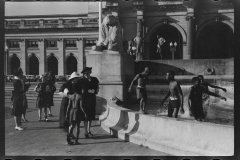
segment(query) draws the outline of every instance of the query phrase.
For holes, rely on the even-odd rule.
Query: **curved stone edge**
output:
[[[101,126],[104,130],[113,135],[121,139],[149,148],[174,155],[181,156],[234,156],[234,127],[222,125],[212,124],[201,122],[195,122],[190,120],[178,119],[171,118],[163,116],[145,115],[118,106],[112,102],[108,102],[107,109],[99,118],[101,122]]]

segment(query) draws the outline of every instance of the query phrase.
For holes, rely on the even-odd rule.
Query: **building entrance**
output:
[[[150,48],[150,53],[149,58],[152,59],[160,59],[156,52],[157,50],[158,39],[157,36],[162,37],[166,40],[164,44],[161,46],[162,58],[163,59],[172,59],[172,53],[170,50],[170,44],[172,41],[172,44],[177,43],[176,50],[174,53],[174,59],[182,59],[182,36],[180,32],[176,28],[172,26],[167,24],[163,24],[155,29],[151,36],[149,50]]]
[[[227,24],[220,22],[215,22],[213,23],[208,25],[200,31],[199,35],[197,38],[197,45],[195,58],[198,59],[214,59],[229,58],[233,57],[233,48],[234,50],[233,43],[234,45],[233,38],[233,32],[231,28]]]
[[[67,71],[67,75],[71,75],[75,70],[77,73],[77,62],[76,58],[72,55],[70,55],[67,59],[66,63]]]
[[[18,57],[14,54],[10,60],[10,66],[9,64],[11,75],[15,74],[14,73],[14,70],[20,67],[20,61]]]
[[[29,75],[39,75],[39,63],[38,58],[34,55],[32,55],[29,59]]]
[[[52,55],[48,58],[48,71],[52,71],[54,75],[58,75],[58,61],[56,57]]]

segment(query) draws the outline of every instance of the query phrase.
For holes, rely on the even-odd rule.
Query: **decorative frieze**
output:
[[[40,25],[40,21],[38,20],[25,20],[25,25],[29,26],[33,26],[31,25],[35,26],[36,24],[36,26]]]
[[[50,20],[43,20],[43,24],[46,25],[58,25],[59,24],[59,20],[57,19],[54,19]]]

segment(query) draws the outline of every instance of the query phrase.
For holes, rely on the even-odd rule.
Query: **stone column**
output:
[[[41,75],[45,73],[46,71],[46,64],[47,66],[46,61],[46,55],[45,46],[44,39],[40,39],[38,43],[40,53],[39,51],[39,55],[40,59],[39,68],[39,75]]]
[[[9,50],[6,39],[5,41],[5,45],[4,48],[5,46],[4,60],[4,75],[8,75],[8,68],[9,54]]]
[[[64,41],[63,39],[59,39],[57,42],[57,44],[59,52],[59,56],[58,71],[58,75],[65,75],[65,48]]]
[[[137,22],[137,34],[140,30],[142,37],[143,35],[143,19],[137,19],[136,24]]]
[[[193,54],[194,37],[194,31],[195,27],[194,26],[194,16],[188,16],[187,18],[186,16],[187,24],[187,53],[186,51],[183,55],[183,59],[191,59]]]
[[[21,55],[21,62],[20,67],[22,68],[23,72],[23,74],[26,74],[27,72],[27,68],[26,64],[27,58],[26,47],[25,43],[27,42],[24,40],[22,40],[18,43],[20,43]]]
[[[100,27],[102,22],[102,2],[99,2],[99,38],[100,36],[100,29],[101,31]]]
[[[81,74],[81,72],[86,65],[85,62],[85,57],[86,59],[84,49],[85,48],[84,44],[85,40],[83,38],[79,38],[81,39],[78,39],[77,43],[78,51],[78,60],[77,73]]]

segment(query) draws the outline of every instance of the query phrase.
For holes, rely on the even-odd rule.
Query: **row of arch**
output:
[[[32,54],[32,55],[28,57],[27,65],[28,71],[27,75],[39,75],[39,58],[34,54]],[[72,72],[77,71],[77,67],[78,63],[76,57],[72,54],[70,54],[66,59],[65,63],[66,65],[66,75],[70,75]],[[58,60],[54,54],[51,54],[51,55],[47,57],[46,66],[47,64],[47,71],[51,71],[56,75],[58,75]],[[15,54],[9,58],[9,63],[8,68],[11,75],[13,75],[14,71],[14,69],[19,67],[21,66],[21,62],[19,57]]]
[[[232,58],[234,54],[233,48],[234,34],[234,24],[227,20],[219,21],[210,20],[198,26],[198,28],[195,34],[195,39],[193,40],[194,48],[192,58],[195,59],[213,59],[228,58]],[[169,23],[165,24],[162,22],[156,24],[149,28],[148,32],[146,35],[146,39],[149,43],[149,59],[155,59],[156,57],[157,43],[157,39],[156,35],[166,38],[166,43],[162,46],[162,50],[164,54],[165,59],[171,59],[171,56],[169,42],[177,42],[176,52],[175,59],[183,59],[183,47],[187,42],[187,34],[185,30],[179,25],[175,23]]]

